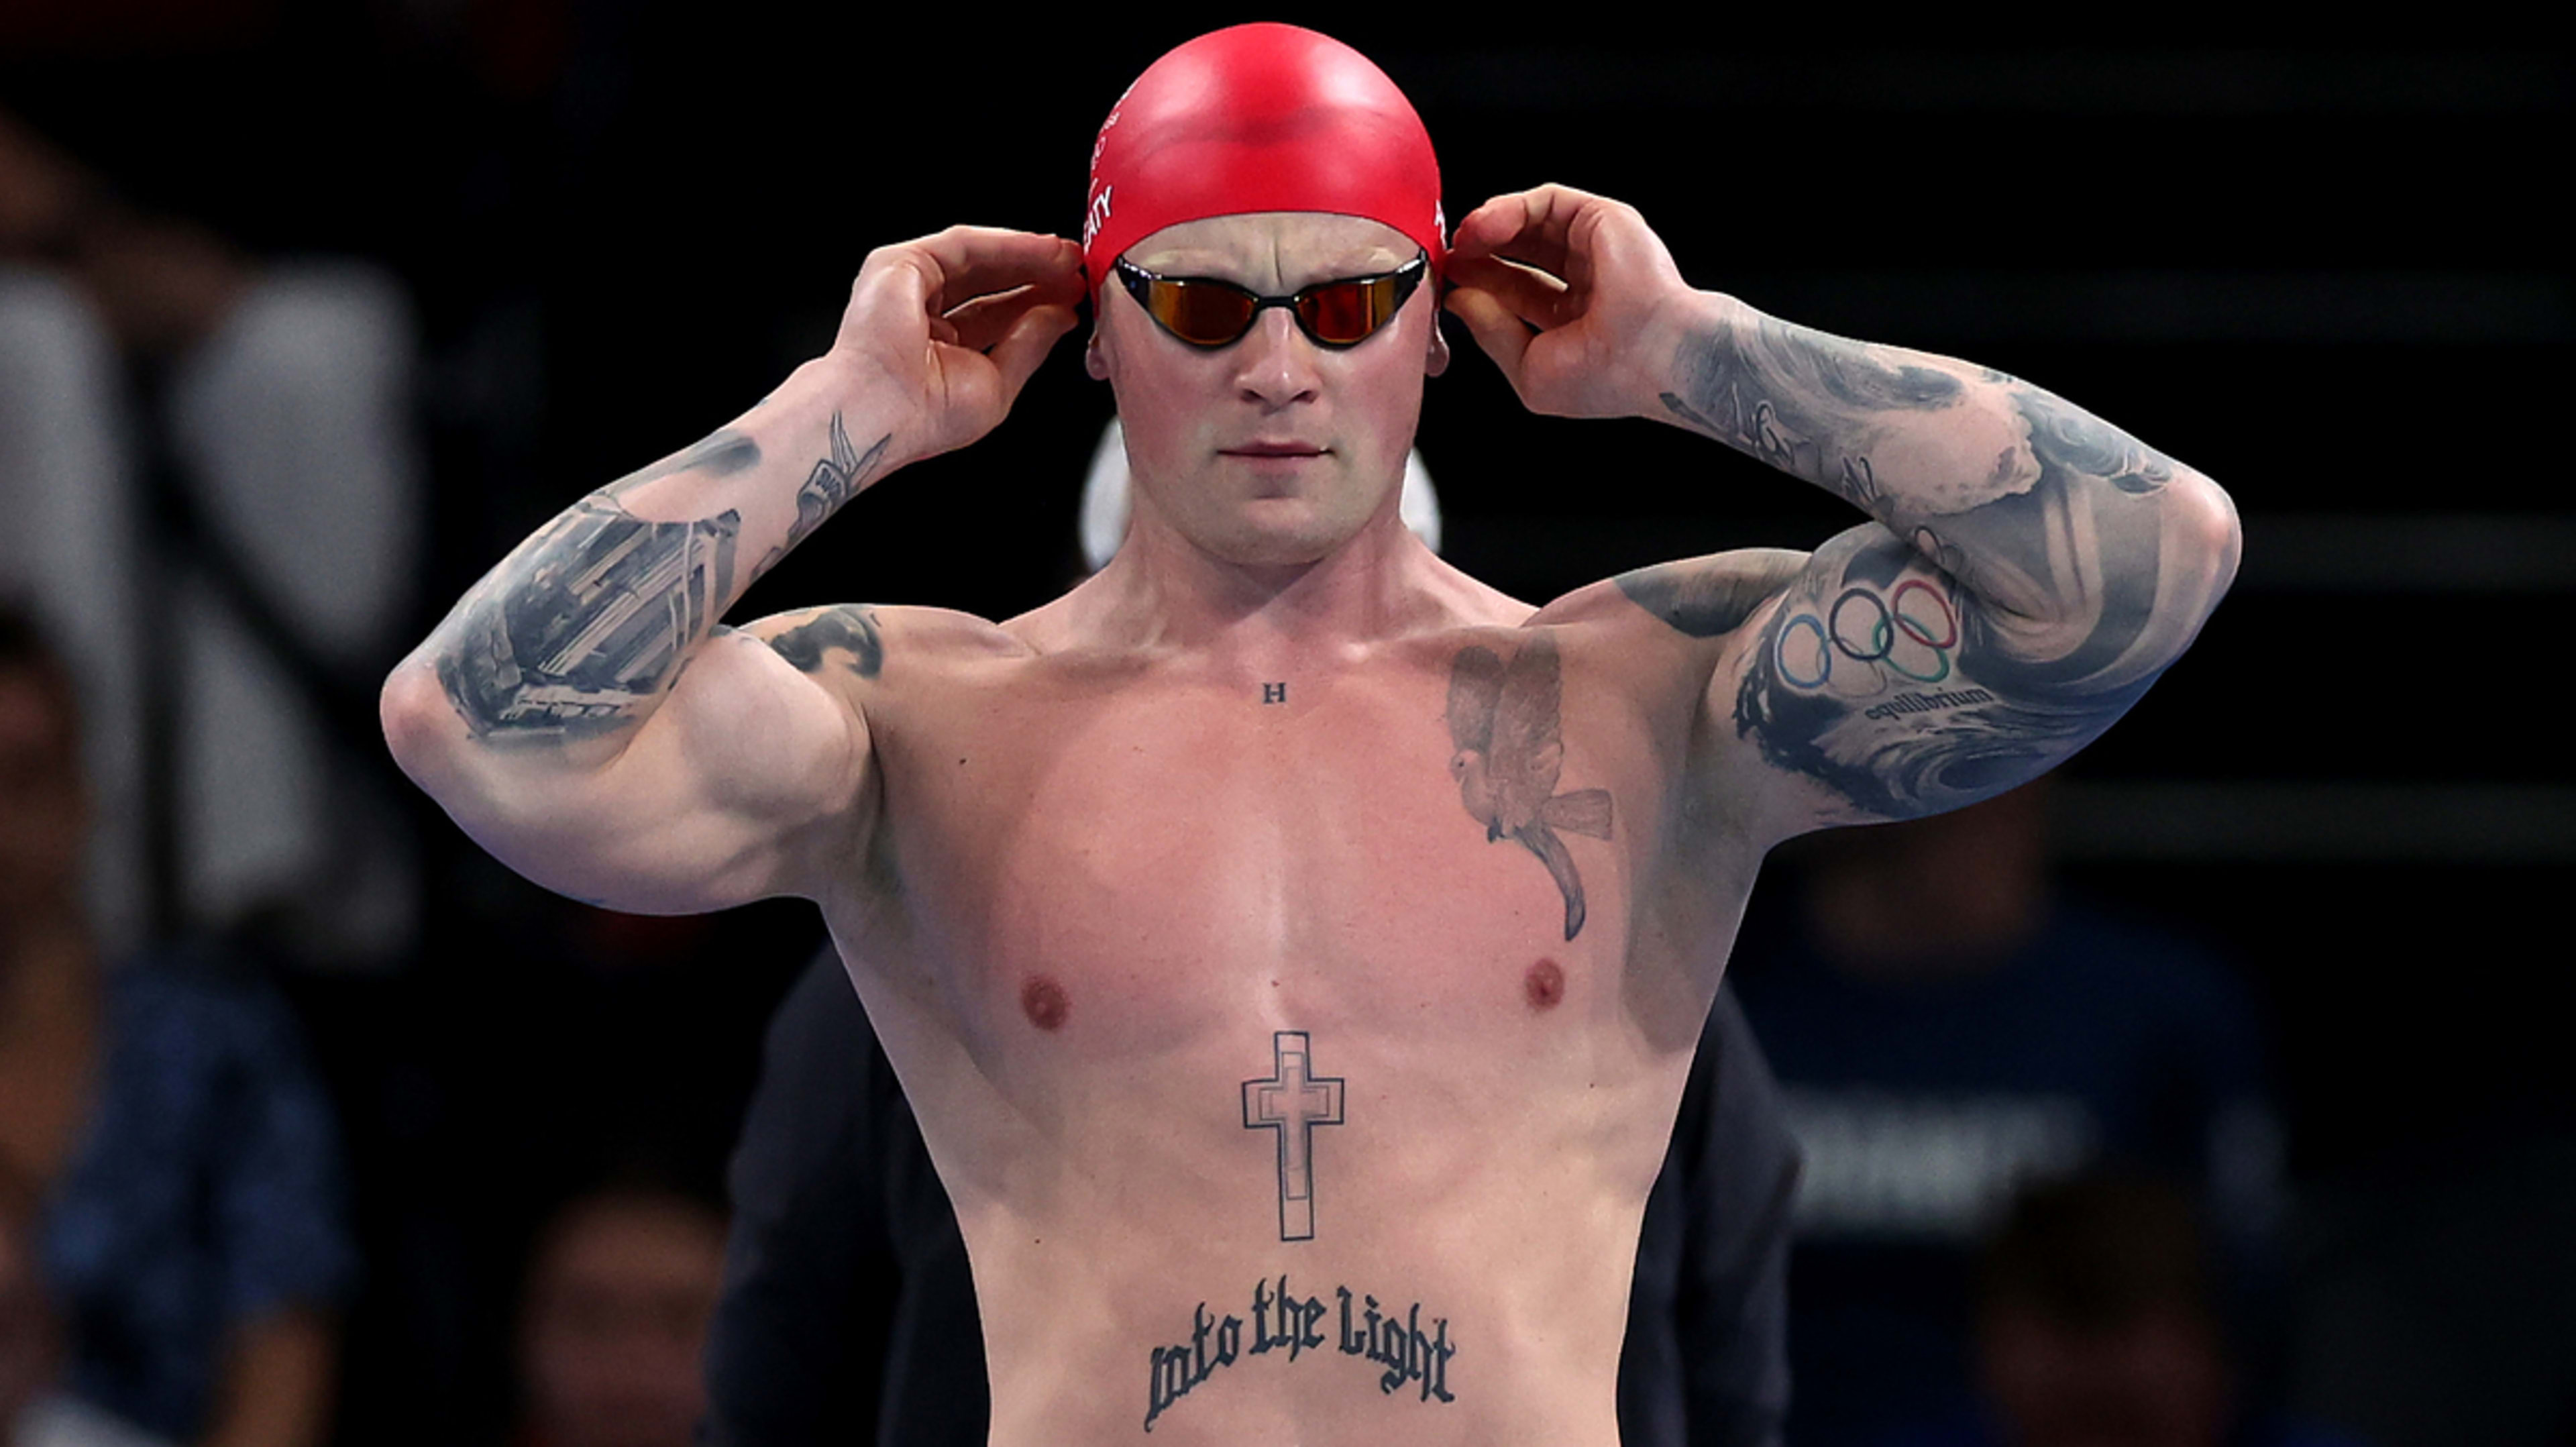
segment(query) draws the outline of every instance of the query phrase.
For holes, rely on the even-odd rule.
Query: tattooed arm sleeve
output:
[[[729,428],[578,500],[480,581],[386,684],[383,718],[398,761],[482,844],[530,877],[569,894],[638,909],[707,908],[791,886],[780,874],[783,841],[858,797],[868,756],[864,723],[846,697],[762,643],[717,625],[748,585],[879,474],[889,442],[829,363],[814,363]]]
[[[1912,817],[1966,804],[2020,784],[2065,758],[2122,714],[2190,642],[2232,577],[2240,543],[2232,504],[2209,480],[2050,393],[1989,369],[1802,329],[1720,298],[1676,359],[1662,403],[1671,418],[1847,498],[1875,520],[1833,539],[1793,572],[1780,570],[1762,604],[1730,609],[1682,608],[1705,564],[1674,564],[1621,579],[1628,596],[1683,632],[1714,611],[1734,620],[1709,703],[1771,773],[1819,787],[1785,789],[1787,830],[1840,820]]]

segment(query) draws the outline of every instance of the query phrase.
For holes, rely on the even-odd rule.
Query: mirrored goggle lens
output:
[[[1258,305],[1253,297],[1218,284],[1160,279],[1153,284],[1149,304],[1152,315],[1177,337],[1198,346],[1223,346],[1242,336],[1250,327]]]
[[[1296,310],[1299,322],[1313,339],[1329,345],[1348,346],[1365,339],[1392,318],[1397,281],[1394,275],[1376,278],[1337,282],[1319,286],[1298,297]]]

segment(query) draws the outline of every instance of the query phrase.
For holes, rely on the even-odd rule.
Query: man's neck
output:
[[[1139,517],[1116,558],[1073,596],[1070,623],[1088,642],[1155,650],[1185,651],[1219,660],[1271,667],[1319,661],[1336,652],[1468,620],[1459,615],[1483,589],[1444,564],[1405,527],[1390,506],[1349,539],[1314,562],[1249,565],[1217,557],[1149,517]]]

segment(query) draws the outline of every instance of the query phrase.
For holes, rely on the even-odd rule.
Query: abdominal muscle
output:
[[[1652,1047],[1627,1022],[1612,967],[1579,948],[1500,953],[1453,920],[1450,941],[1378,961],[1224,958],[1182,980],[1147,951],[1094,952],[1074,925],[1051,929],[1048,953],[924,971],[860,971],[861,986],[958,1211],[981,1302],[997,1446],[1115,1442],[1616,1446],[1615,1380],[1639,1219],[1665,1145],[1689,1056]],[[902,989],[903,978],[956,981],[960,988]]]
[[[995,1444],[1089,1442],[1585,1444],[1615,1444],[1614,1386],[1639,1214],[1654,1160],[1642,1144],[1602,1138],[1601,1122],[1495,1086],[1483,1112],[1446,1090],[1405,1101],[1410,1073],[1353,1029],[1313,1032],[1316,1072],[1344,1084],[1340,1124],[1311,1126],[1308,1199],[1284,1203],[1277,1131],[1231,1118],[1171,1127],[1136,1109],[1108,1111],[1101,1092],[1074,1090],[1059,1106],[1054,1140],[1017,1136],[1007,1196],[976,1188],[995,1173],[964,1168],[956,1198],[978,1285],[993,1387]],[[1239,1093],[1246,1068],[1227,1065],[1226,1094]],[[1636,1082],[1620,1094],[1663,1094],[1652,1082]],[[1274,1057],[1250,1075],[1275,1080]]]

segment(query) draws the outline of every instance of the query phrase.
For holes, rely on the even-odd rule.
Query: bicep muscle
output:
[[[2086,617],[2042,623],[1991,605],[1880,524],[1867,524],[1830,540],[1739,640],[1713,684],[1709,705],[1751,749],[1733,752],[1745,765],[1734,781],[1780,799],[1772,813],[1782,836],[1826,824],[1916,817],[1963,806],[2021,784],[2068,757],[2119,717],[2157,676],[2163,659],[2140,647],[2152,599],[2107,598]]]

